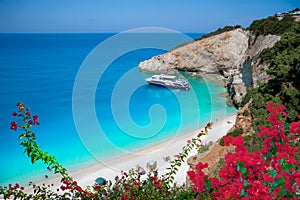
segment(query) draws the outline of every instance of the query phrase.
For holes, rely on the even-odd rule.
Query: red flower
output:
[[[204,164],[200,162],[199,162],[196,167],[196,168],[198,171],[202,171],[202,169],[204,169],[208,167],[208,163],[204,163]]]
[[[17,116],[17,114],[18,113],[14,112],[13,111],[12,116]]]
[[[39,116],[35,115],[33,117],[34,123],[38,123],[38,119],[37,121],[38,117]]]
[[[290,133],[293,134],[300,134],[300,121],[296,122],[293,122],[290,126]]]
[[[272,179],[272,178],[269,174],[265,174],[264,173],[263,178],[267,183],[270,183]]]
[[[155,182],[155,186],[160,189],[162,189],[162,184],[158,182]]]
[[[121,198],[123,200],[128,200],[127,195],[125,194],[123,194]]]
[[[31,133],[33,134],[30,136],[35,137],[35,133]]]
[[[155,176],[151,178],[153,182],[154,181],[157,181],[159,179]]]
[[[140,182],[134,182],[134,185],[140,186]]]
[[[77,186],[74,188],[80,193],[84,192],[83,191],[81,187]]]
[[[238,147],[243,145],[244,144],[244,140],[243,136],[236,136],[238,137],[234,137],[232,143],[233,145]]]
[[[29,111],[28,110],[25,114],[27,114],[25,115],[29,117],[31,115]]]
[[[30,121],[29,119],[28,124],[33,125],[33,121],[31,119]]]
[[[101,188],[101,186],[100,185],[96,185],[95,188],[95,190],[100,190]]]
[[[230,146],[228,145],[232,144],[233,136],[223,136],[224,141],[224,145],[226,146]]]
[[[212,188],[217,188],[218,187],[220,182],[218,178],[212,178],[210,179],[212,183]]]
[[[19,125],[15,122],[11,122],[11,127],[9,128],[16,131],[18,126]]]

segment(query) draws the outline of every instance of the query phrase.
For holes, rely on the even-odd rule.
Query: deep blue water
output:
[[[135,78],[124,76],[133,69],[142,61],[165,52],[165,50],[147,48],[129,52],[112,61],[100,78],[96,88],[93,108],[99,124],[94,124],[90,118],[89,106],[85,104],[79,106],[81,110],[78,119],[74,121],[78,113],[74,115],[72,108],[72,101],[73,89],[76,77],[83,62],[88,61],[87,56],[98,44],[115,34],[0,34],[0,156],[1,160],[0,171],[0,185],[17,182],[25,184],[29,181],[41,180],[45,174],[51,176],[42,163],[32,165],[19,145],[18,136],[20,132],[10,131],[10,122],[16,119],[10,114],[16,110],[17,101],[22,101],[31,108],[33,114],[38,114],[41,125],[33,128],[36,134],[42,149],[57,157],[59,161],[69,169],[79,168],[120,153],[126,153],[198,127],[215,118],[220,118],[235,113],[235,109],[226,106],[226,99],[219,96],[218,93],[225,92],[224,88],[218,86],[213,83],[187,76],[193,88],[193,91],[171,91],[167,89],[150,86],[145,83],[138,85],[138,79],[142,80],[149,75],[136,70],[133,74]],[[87,78],[86,93],[82,92],[79,98],[85,100],[90,89]],[[131,86],[136,90],[126,99],[127,89]],[[187,34],[194,39],[202,34]],[[125,77],[125,83],[119,82],[122,77]],[[78,126],[84,126],[83,130],[79,132]],[[94,131],[100,126],[101,132]],[[130,112],[129,118],[124,108]],[[90,71],[91,76],[97,72]]]

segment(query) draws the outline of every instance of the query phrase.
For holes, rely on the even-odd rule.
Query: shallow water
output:
[[[23,184],[33,180],[42,179],[46,173],[51,178],[50,174],[42,163],[31,165],[18,141],[18,133],[9,130],[10,122],[15,119],[10,115],[16,108],[16,103],[20,100],[31,108],[32,112],[38,114],[41,125],[34,128],[39,143],[44,150],[57,157],[60,162],[69,169],[76,169],[115,155],[132,151],[196,128],[205,124],[210,121],[232,114],[237,110],[226,106],[226,98],[221,97],[217,94],[226,90],[211,82],[191,77],[184,73],[192,86],[192,91],[172,91],[165,88],[150,86],[143,82],[139,85],[134,85],[149,75],[136,70],[139,62],[165,52],[162,50],[149,48],[132,51],[119,57],[111,63],[102,75],[95,92],[93,112],[97,119],[97,123],[92,122],[89,111],[90,107],[85,104],[81,105],[79,121],[74,120],[74,113],[72,109],[73,86],[79,69],[89,53],[101,42],[114,34],[0,34],[0,109],[0,157],[2,161],[0,167],[0,185],[17,182]],[[119,81],[131,72],[135,79],[127,79],[126,85]],[[125,92],[130,86],[134,89],[129,95]],[[83,92],[80,96],[84,101],[88,97]],[[189,37],[199,37],[199,34],[190,34]],[[92,87],[87,84],[85,90],[89,91]],[[84,129],[79,131],[79,126],[83,125]],[[123,92],[118,92],[118,88]]]

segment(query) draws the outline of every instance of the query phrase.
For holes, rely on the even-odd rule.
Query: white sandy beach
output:
[[[103,162],[94,165],[87,168],[72,172],[70,174],[79,184],[81,186],[85,188],[86,186],[94,184],[97,177],[103,177],[108,180],[114,180],[115,176],[120,176],[122,170],[127,171],[133,168],[138,164],[142,167],[147,171],[146,164],[148,162],[151,160],[157,161],[159,175],[165,174],[166,170],[165,170],[170,164],[170,162],[166,162],[162,157],[170,156],[171,160],[176,155],[182,151],[182,147],[186,145],[188,140],[196,136],[203,128],[186,134],[178,136],[168,140],[152,146],[143,149],[136,152],[130,153],[103,163]],[[235,121],[236,115],[232,115],[213,123],[212,129],[209,129],[208,135],[202,137],[203,141],[207,143],[211,141],[215,142],[224,135],[225,135],[230,128],[234,125]],[[180,167],[176,176],[175,181],[179,184],[185,184],[187,172],[189,167],[185,161],[181,167]],[[56,188],[61,184],[59,184],[61,177],[50,179],[45,182],[46,186],[48,184],[54,183]],[[196,148],[190,152],[189,157],[197,154]]]

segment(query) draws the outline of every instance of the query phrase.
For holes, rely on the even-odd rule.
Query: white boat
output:
[[[168,75],[162,74],[158,75],[154,75],[150,77],[145,79],[148,83],[153,85],[170,88],[171,89],[188,90],[190,89],[190,85],[188,81],[186,79],[182,78],[178,78],[175,76]]]

